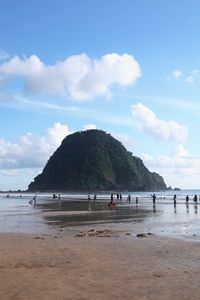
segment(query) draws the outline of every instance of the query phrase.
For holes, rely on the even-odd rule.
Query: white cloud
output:
[[[176,80],[180,79],[180,76],[181,78],[183,74],[181,70],[175,69],[177,70],[175,70],[170,74],[169,79],[172,79]]]
[[[126,54],[120,55],[116,53],[103,55],[99,60],[92,59],[85,54],[76,55],[68,57],[64,61],[58,62],[53,65],[46,65],[35,55],[22,59],[17,56],[0,65],[0,75],[10,78],[20,77],[24,82],[26,91],[34,94],[57,95],[81,101],[91,99],[100,95],[109,96],[111,86],[114,84],[125,87],[134,83],[141,75],[141,70],[139,65],[132,55]]]
[[[13,144],[9,143],[2,139],[0,139],[0,168],[3,170],[10,169],[29,168],[33,168],[44,167],[44,165],[66,136],[71,133],[67,126],[59,123],[55,123],[52,128],[49,128],[46,136],[36,136],[29,132],[22,136],[18,138],[17,143]]]
[[[178,124],[177,122],[170,120],[172,121],[167,121],[159,119],[152,110],[140,103],[135,104],[137,105],[132,105],[131,108],[132,114],[136,123],[142,131],[159,139],[162,139],[168,141],[176,141],[183,142],[186,140],[188,132],[187,126]]]
[[[193,157],[180,143],[174,147],[169,155],[159,155],[154,157],[146,153],[141,156],[146,166],[162,175],[166,181],[168,185],[177,186],[184,188],[199,188],[200,164],[200,157]]]
[[[48,129],[48,140],[49,142],[54,148],[59,146],[64,138],[69,134],[73,132],[71,131],[70,131],[67,125],[63,125],[59,123],[55,123],[53,127]]]
[[[83,131],[92,129],[96,129],[96,125],[94,124],[87,124],[83,126]]]

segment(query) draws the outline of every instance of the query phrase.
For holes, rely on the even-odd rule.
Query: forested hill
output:
[[[66,137],[60,146],[50,158],[47,163],[42,173],[35,178],[30,184],[28,188],[29,191],[82,191],[97,190],[95,191],[118,190],[123,191],[127,190],[131,191],[160,190],[166,188],[165,182],[161,176],[156,173],[150,172],[144,165],[141,159],[132,155],[131,153],[127,151],[123,145],[109,134],[100,130],[89,130],[87,131],[77,132]]]

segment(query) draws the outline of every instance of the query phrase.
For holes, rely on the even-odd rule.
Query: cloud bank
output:
[[[141,156],[148,168],[152,169],[162,175],[167,180],[170,185],[175,181],[177,185],[182,188],[194,188],[199,186],[200,166],[200,157],[194,157],[185,149],[183,145],[179,144],[174,147],[169,155],[159,155],[154,157],[146,153]],[[192,177],[192,182],[191,180]]]
[[[177,122],[173,121],[167,121],[159,119],[153,111],[147,107],[140,103],[135,104],[137,105],[132,105],[131,109],[134,120],[140,129],[144,132],[158,139],[161,139],[167,141],[174,141],[183,142],[187,139],[188,131],[187,126],[178,124]]]
[[[86,54],[74,55],[67,58],[63,61],[56,62],[54,65],[47,65],[40,60],[38,56],[33,55],[28,58],[21,58],[16,56],[0,65],[0,76],[3,76],[8,79],[21,79],[27,92],[38,95],[54,95],[71,98],[71,99],[81,101],[92,99],[98,96],[110,96],[110,90],[113,85],[124,87],[131,85],[141,76],[141,70],[139,65],[132,55],[126,54],[120,55],[116,53],[103,55],[100,59],[92,59]]]
[[[34,135],[29,132],[22,136],[18,138],[17,143],[13,144],[9,143],[2,139],[0,139],[0,165],[1,173],[7,170],[11,170],[23,168],[38,168],[43,167],[49,158],[53,153],[59,146],[64,138],[69,134],[72,133],[69,129],[67,125],[63,125],[59,123],[55,123],[52,127],[47,130],[47,136],[40,136]]]

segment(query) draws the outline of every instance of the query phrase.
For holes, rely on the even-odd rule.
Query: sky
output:
[[[74,132],[96,128],[106,131],[119,140],[134,155],[140,157],[149,170],[161,174],[167,185],[184,189],[200,189],[200,134],[199,130],[200,122],[200,20],[199,16],[200,0],[175,0],[171,1],[149,0],[25,0],[0,0],[0,153],[0,190],[26,190],[30,182],[42,171],[48,160],[67,135]]]

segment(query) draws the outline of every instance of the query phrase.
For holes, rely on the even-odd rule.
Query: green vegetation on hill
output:
[[[30,184],[28,188],[29,191],[63,191],[114,190],[129,190],[133,191],[140,190],[160,190],[166,188],[163,178],[158,174],[150,172],[144,165],[141,159],[132,155],[120,142],[105,132],[100,130],[89,130],[87,131],[77,132],[66,137],[63,141],[61,145],[50,158],[41,174],[36,177]]]

